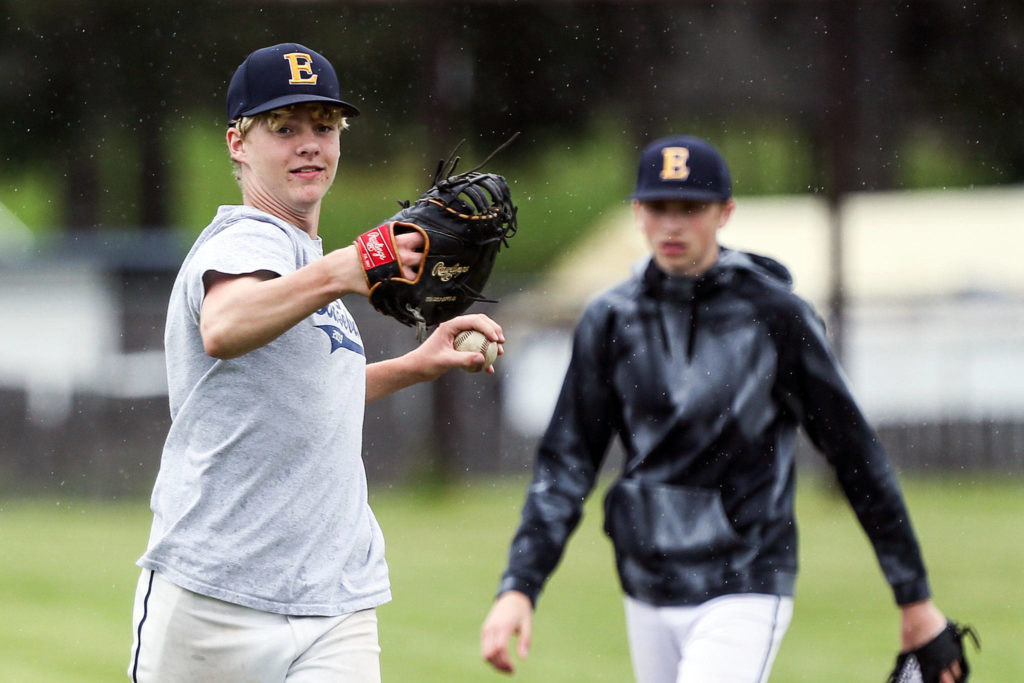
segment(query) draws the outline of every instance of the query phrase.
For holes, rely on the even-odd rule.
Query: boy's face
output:
[[[730,199],[725,202],[686,200],[662,200],[632,201],[634,216],[649,245],[656,265],[664,271],[672,275],[698,275],[709,269],[717,260],[719,251],[716,232],[728,221],[734,207],[734,201]]]
[[[282,120],[280,126],[273,130],[262,119],[242,138],[229,132],[228,143],[232,159],[240,163],[242,187],[247,203],[287,219],[306,214],[318,208],[323,197],[331,186],[335,177],[340,154],[340,127],[315,118],[309,106],[298,105]]]

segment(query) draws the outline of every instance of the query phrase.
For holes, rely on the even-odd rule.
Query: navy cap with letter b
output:
[[[631,196],[639,201],[666,200],[724,201],[732,197],[731,177],[723,157],[714,147],[705,141],[691,136],[675,136],[658,139],[644,148],[639,162],[636,190]]]
[[[233,122],[244,116],[251,116],[289,105],[307,102],[320,102],[339,106],[347,117],[356,117],[360,113],[356,107],[342,100],[338,78],[333,67],[325,57],[297,43],[284,43],[253,51],[236,70],[229,85],[227,96],[227,112],[229,122]]]

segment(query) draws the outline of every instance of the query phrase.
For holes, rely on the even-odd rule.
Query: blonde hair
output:
[[[315,122],[335,126],[340,130],[348,129],[348,120],[340,107],[328,104],[316,102],[309,102],[290,105],[251,116],[244,116],[230,124],[238,133],[240,138],[244,139],[250,130],[264,122],[270,131],[277,131],[297,107],[301,106],[309,108],[312,117]],[[240,180],[240,164],[232,159],[233,174],[236,180]]]

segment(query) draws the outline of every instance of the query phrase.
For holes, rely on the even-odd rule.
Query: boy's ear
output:
[[[719,228],[724,227],[731,217],[736,204],[734,199],[731,198],[722,203],[722,212],[721,212]]]
[[[240,161],[244,153],[243,151],[244,139],[236,128],[234,126],[227,128],[226,137],[226,142],[230,156],[233,161]]]

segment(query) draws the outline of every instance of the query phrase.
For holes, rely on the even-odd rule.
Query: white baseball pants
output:
[[[763,683],[767,681],[778,648],[792,618],[793,598],[759,594],[738,594],[716,598],[699,605],[680,607],[657,607],[626,597],[625,602],[626,624],[634,674],[638,683]]]
[[[335,617],[308,616],[294,617],[255,610],[193,593],[177,586],[155,572],[143,569],[137,588],[133,613],[134,640],[127,674],[134,683],[199,683],[207,681],[225,683],[321,683],[325,681],[349,683],[380,683],[380,654],[376,611],[372,609]]]

